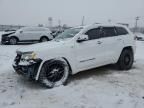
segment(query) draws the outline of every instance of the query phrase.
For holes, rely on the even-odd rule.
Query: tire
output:
[[[41,37],[40,42],[46,42],[50,40],[48,38],[44,36],[45,37]]]
[[[14,37],[11,37],[9,41],[9,44],[12,45],[16,45],[18,41],[18,39]]]
[[[131,69],[134,61],[134,56],[133,51],[128,49],[124,49],[121,54],[119,59],[117,63],[118,69],[123,70],[127,70]]]
[[[66,61],[62,60],[52,60],[50,61],[49,61],[45,63],[44,64],[41,69],[40,75],[39,78],[40,83],[44,85],[45,87],[50,88],[51,88],[62,85],[66,85],[68,80],[69,74],[69,67]]]

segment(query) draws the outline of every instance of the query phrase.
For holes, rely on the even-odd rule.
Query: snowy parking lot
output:
[[[121,71],[117,70],[112,66],[107,66],[79,73],[71,77],[68,86],[62,86],[51,89],[46,89],[41,86],[35,82],[31,82],[22,77],[18,75],[13,71],[12,64],[15,54],[16,49],[27,46],[28,45],[0,45],[0,102],[0,108],[143,108],[144,106],[144,41],[137,41],[137,51],[135,57],[135,61],[134,65],[132,69],[128,71]]]

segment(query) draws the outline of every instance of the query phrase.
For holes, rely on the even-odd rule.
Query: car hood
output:
[[[7,32],[2,35],[3,36],[7,36],[11,35],[15,33],[15,31],[11,31],[13,32]]]
[[[55,48],[61,47],[70,41],[68,40],[64,40],[58,41],[52,40],[52,41],[40,43],[35,44],[27,46],[24,48],[19,48],[18,51],[23,52],[31,52],[29,51],[39,52],[43,50],[49,50]]]

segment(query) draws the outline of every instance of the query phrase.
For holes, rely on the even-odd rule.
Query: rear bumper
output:
[[[39,67],[42,61],[43,60],[38,59],[40,60],[38,60],[35,62],[31,63],[27,62],[26,64],[22,64],[24,65],[14,63],[13,66],[13,67],[17,74],[25,76],[26,78],[35,80],[35,78],[37,74]]]

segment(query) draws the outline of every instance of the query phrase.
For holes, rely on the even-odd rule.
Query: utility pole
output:
[[[84,26],[84,22],[85,18],[83,15],[82,19],[82,23],[81,26]]]
[[[59,30],[60,32],[62,28],[61,27],[61,20],[59,18],[58,23]]]
[[[59,18],[58,22],[58,26],[61,26],[61,20]]]
[[[140,17],[137,16],[135,19],[135,28],[134,32],[137,32],[138,26],[138,21]]]
[[[52,17],[48,17],[48,21],[49,25],[48,24],[49,28],[52,28],[53,24],[53,18]]]

